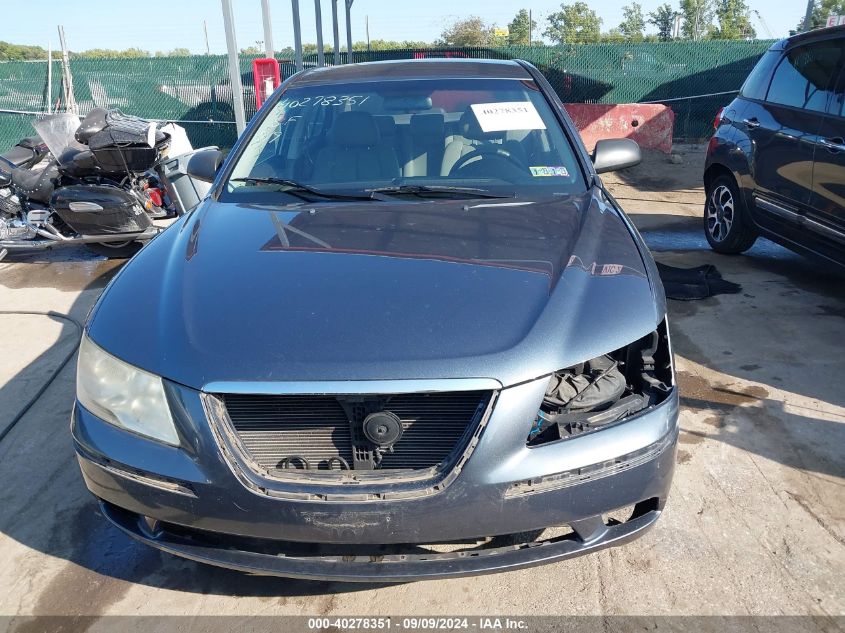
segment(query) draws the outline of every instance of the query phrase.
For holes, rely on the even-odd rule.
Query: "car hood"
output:
[[[216,381],[316,381],[491,377],[506,386],[537,377],[624,346],[654,329],[665,311],[664,299],[649,256],[626,220],[592,193],[577,197],[472,201],[440,200],[306,204],[272,207],[208,201],[156,238],[125,266],[103,294],[88,323],[89,337],[112,354],[145,370],[197,389]]]

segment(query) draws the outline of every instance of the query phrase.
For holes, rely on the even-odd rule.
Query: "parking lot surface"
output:
[[[683,405],[675,481],[665,513],[651,532],[629,545],[557,564],[496,575],[395,585],[349,585],[256,577],[181,560],[135,543],[100,517],[77,469],[68,427],[74,387],[74,366],[70,363],[0,445],[0,615],[161,615],[470,614],[815,615],[845,615],[845,357],[845,276],[760,239],[746,256],[721,257],[708,249],[700,223],[702,147],[680,147],[674,158],[650,153],[642,166],[605,178],[661,262],[680,267],[714,264],[726,279],[741,286],[740,292],[690,302],[670,301],[670,319]],[[0,311],[56,311],[81,320],[120,265],[78,249],[10,257],[0,264]],[[77,335],[71,324],[46,316],[0,314],[0,433],[74,344]],[[807,624],[826,631],[824,616]]]

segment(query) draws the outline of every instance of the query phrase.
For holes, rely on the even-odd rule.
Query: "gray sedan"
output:
[[[265,574],[317,579],[395,581],[493,572],[564,559],[641,536],[661,515],[671,483],[678,430],[678,401],[663,292],[652,258],[626,216],[603,187],[597,173],[636,164],[640,151],[631,140],[600,141],[590,157],[549,84],[531,65],[520,61],[413,60],[313,69],[294,75],[263,107],[225,161],[213,150],[194,155],[189,168],[192,176],[215,182],[207,199],[150,243],[124,267],[91,312],[81,347],[72,432],[85,482],[111,523],[148,545],[197,561]]]

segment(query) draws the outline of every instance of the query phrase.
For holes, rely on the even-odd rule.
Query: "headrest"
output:
[[[370,113],[361,111],[350,111],[339,113],[335,122],[331,129],[331,140],[334,144],[342,146],[377,146],[380,140],[380,134],[374,118]]]
[[[476,140],[491,140],[503,138],[504,132],[494,132],[484,133],[474,113],[471,108],[467,108],[461,117],[459,124],[459,130],[461,135],[467,139]]]
[[[393,117],[389,115],[380,115],[374,117],[380,134],[380,138],[383,139],[389,138],[394,136],[396,132],[396,123]]]
[[[413,136],[417,136],[438,139],[442,141],[445,136],[445,118],[443,114],[433,113],[425,113],[423,114],[415,114],[411,116],[410,123],[410,131]]]

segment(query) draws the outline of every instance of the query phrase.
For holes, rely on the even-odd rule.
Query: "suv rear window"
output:
[[[764,100],[768,88],[772,70],[779,60],[779,51],[767,51],[757,63],[747,78],[740,91],[740,95],[746,98],[760,100]]]
[[[767,96],[768,102],[816,111],[824,112],[842,66],[843,46],[840,40],[828,40],[794,48],[788,51],[775,71]]]

